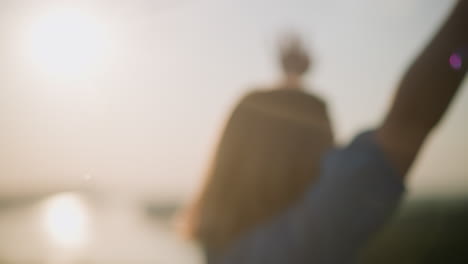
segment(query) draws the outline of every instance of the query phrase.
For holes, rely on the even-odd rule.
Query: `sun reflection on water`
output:
[[[66,249],[78,249],[84,246],[89,238],[89,225],[90,219],[88,209],[83,199],[80,195],[73,193],[62,193],[53,196],[45,201],[44,201],[41,213],[42,223],[43,229],[51,243],[55,246]]]

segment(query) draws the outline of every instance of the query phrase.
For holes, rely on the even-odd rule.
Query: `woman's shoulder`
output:
[[[262,113],[262,115],[275,118],[279,120],[285,120],[289,122],[293,122],[309,126],[328,128],[329,126],[329,119],[326,104],[319,97],[302,90],[284,89],[275,89],[261,88],[251,90],[243,96],[237,105],[236,109],[248,114]]]
[[[248,92],[241,98],[240,102],[248,104],[257,104],[273,106],[282,106],[304,108],[312,108],[316,110],[319,108],[326,108],[326,104],[322,98],[314,94],[304,90],[296,89],[289,89],[267,88],[255,88]]]

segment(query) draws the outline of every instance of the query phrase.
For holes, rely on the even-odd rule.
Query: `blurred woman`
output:
[[[279,86],[273,90],[257,91],[247,94],[236,106],[223,133],[208,180],[203,191],[191,210],[189,232],[201,241],[210,257],[233,239],[253,226],[262,222],[285,210],[289,206],[300,198],[318,174],[322,154],[333,146],[331,126],[324,103],[318,98],[305,92],[301,83],[301,77],[309,68],[309,58],[296,39],[282,49],[281,62],[285,75]]]
[[[404,178],[426,137],[442,117],[465,75],[467,67],[463,64],[455,69],[447,62],[458,48],[468,44],[468,1],[461,0],[456,6],[445,24],[404,75],[389,113],[381,126],[358,135],[345,147],[334,147],[333,135],[325,103],[318,98],[305,92],[302,77],[311,66],[310,59],[298,39],[290,39],[280,52],[280,62],[284,74],[281,83],[273,89],[254,91],[243,97],[232,112],[221,138],[212,166],[202,190],[184,215],[184,233],[200,243],[206,255],[207,263],[353,263],[359,250],[373,233],[381,227],[397,207],[404,191]],[[464,55],[456,53],[462,61]]]

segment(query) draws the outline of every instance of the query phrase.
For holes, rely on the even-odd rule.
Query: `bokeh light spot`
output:
[[[458,70],[462,67],[462,60],[461,56],[457,53],[454,53],[450,56],[449,61],[450,65],[453,69]]]

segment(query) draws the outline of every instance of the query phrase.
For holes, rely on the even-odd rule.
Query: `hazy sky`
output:
[[[0,192],[4,195],[24,194],[69,186],[84,186],[123,192],[127,191],[153,197],[186,197],[197,187],[208,164],[226,116],[239,96],[256,85],[271,84],[279,78],[276,64],[275,45],[279,32],[292,28],[303,34],[316,60],[315,72],[308,78],[309,90],[327,98],[339,141],[344,143],[362,129],[375,127],[383,117],[401,73],[443,19],[455,1],[423,0],[381,0],[317,1],[218,0],[116,1],[0,1]],[[414,193],[438,190],[468,190],[467,136],[468,92],[465,86],[459,94],[442,125],[430,138],[412,172],[409,189]],[[64,30],[60,19],[73,23]],[[77,14],[76,20],[70,20],[69,10]]]

